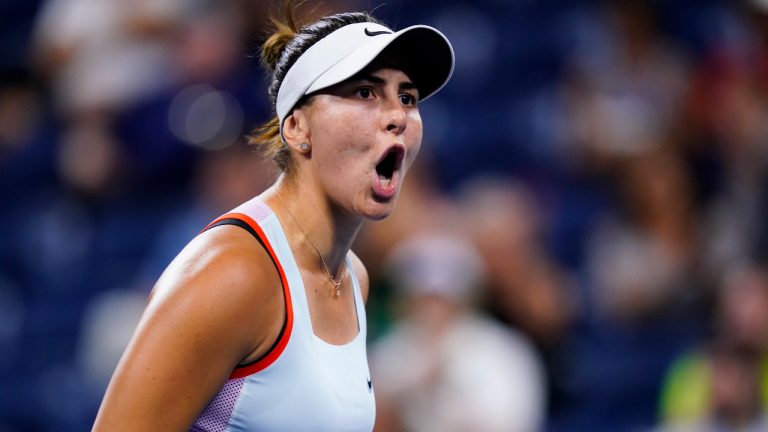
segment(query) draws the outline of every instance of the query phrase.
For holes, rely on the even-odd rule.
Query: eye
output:
[[[371,88],[369,87],[361,87],[356,90],[356,95],[361,98],[364,99],[368,99],[372,97],[373,96],[373,92]]]
[[[402,104],[408,106],[412,106],[416,104],[416,97],[413,95],[406,93],[400,95],[400,100]]]

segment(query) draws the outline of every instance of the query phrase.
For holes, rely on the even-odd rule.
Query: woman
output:
[[[262,47],[263,61],[274,73],[269,93],[278,115],[252,138],[271,154],[283,171],[276,183],[264,193],[214,221],[181,252],[157,282],[144,315],[110,383],[93,429],[101,431],[204,430],[314,431],[371,430],[374,420],[373,390],[366,359],[366,321],[364,307],[368,283],[365,267],[349,249],[365,219],[382,219],[391,212],[406,171],[416,156],[423,134],[417,103],[443,87],[453,71],[453,50],[443,35],[431,27],[417,26],[394,32],[364,13],[346,13],[325,17],[297,31],[290,1],[286,1],[284,21]]]

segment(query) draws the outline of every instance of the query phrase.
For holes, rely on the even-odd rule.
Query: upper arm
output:
[[[239,362],[254,351],[273,342],[285,316],[279,277],[267,253],[242,229],[231,227],[222,227],[202,233],[185,248],[164,273],[157,284],[142,318],[113,376],[96,420],[94,430],[116,430],[157,431],[187,430]]]
[[[354,271],[359,283],[363,300],[367,301],[369,290],[369,278],[367,270],[365,266],[359,258],[354,252],[350,251],[351,260]]]

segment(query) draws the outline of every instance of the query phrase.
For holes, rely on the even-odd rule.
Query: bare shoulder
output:
[[[280,283],[279,276],[268,253],[250,233],[238,227],[226,225],[208,230],[194,239],[190,243],[167,268],[155,286],[149,303],[148,312],[155,308],[163,310],[163,316],[174,311],[185,313],[205,312],[207,325],[220,323],[221,327],[231,327],[229,331],[236,337],[239,330],[248,333],[259,322],[253,322],[255,315],[277,319],[282,309]]]
[[[280,279],[269,254],[251,234],[241,228],[230,225],[223,225],[204,232],[191,241],[179,254],[163,273],[154,288],[150,300],[150,305],[167,303],[171,297],[201,297],[222,306],[237,307],[245,300],[258,300],[263,303],[265,297],[281,291],[274,289],[280,286]]]
[[[220,226],[200,234],[185,247],[164,272],[154,289],[142,319],[113,376],[98,415],[95,430],[186,430],[224,382],[238,363],[269,348],[279,333],[285,315],[280,278],[269,255],[250,233],[236,226]]]
[[[367,301],[369,290],[369,276],[366,268],[364,264],[356,254],[352,251],[349,253],[354,272],[359,282],[363,299]]]
[[[204,320],[200,324],[212,337],[211,341],[218,343],[232,343],[232,353],[238,362],[256,356],[271,346],[282,325],[285,315],[283,295],[279,275],[271,258],[262,245],[248,232],[237,226],[224,225],[206,231],[193,240],[168,267],[156,285],[148,309],[157,307],[159,316],[171,317],[193,323],[197,319]]]

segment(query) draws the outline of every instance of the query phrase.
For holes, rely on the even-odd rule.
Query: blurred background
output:
[[[368,306],[370,361],[378,403],[377,431],[768,431],[768,1],[764,0],[433,0],[325,1],[314,13],[367,9],[395,28],[423,22],[441,29],[453,43],[458,61],[453,79],[441,93],[421,106],[426,131],[418,163],[407,180],[395,213],[385,221],[367,224],[355,248],[369,267],[372,285]],[[243,135],[272,115],[266,96],[267,81],[255,53],[265,36],[270,1],[247,0],[0,0],[0,432],[89,430],[107,382],[136,323],[155,280],[177,252],[210,220],[265,189],[278,174],[274,166],[245,145]]]

